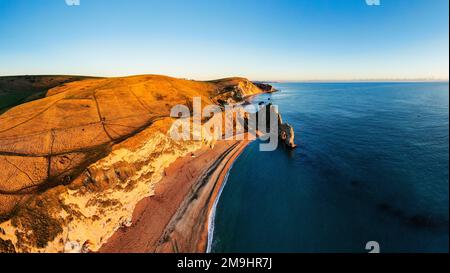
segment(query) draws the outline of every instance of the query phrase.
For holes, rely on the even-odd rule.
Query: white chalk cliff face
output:
[[[153,194],[154,187],[161,179],[165,168],[177,159],[199,149],[204,143],[200,141],[188,141],[174,142],[168,134],[152,128],[170,120],[161,120],[151,127],[114,148],[109,155],[89,166],[86,171],[76,180],[84,185],[74,190],[68,189],[63,189],[52,198],[57,198],[59,206],[54,206],[50,211],[46,211],[46,216],[59,225],[59,233],[43,247],[34,244],[35,228],[27,221],[20,218],[5,222],[0,225],[7,235],[0,236],[5,240],[10,240],[17,251],[36,252],[69,252],[96,251],[119,227],[130,225],[132,213],[138,201]]]
[[[242,96],[262,91],[248,81],[239,77],[209,82],[188,81],[161,76],[148,75],[136,77],[101,79],[91,79],[69,83],[50,90],[45,98],[14,107],[0,116],[0,167],[4,170],[0,175],[0,252],[69,252],[96,251],[119,227],[129,225],[132,213],[138,201],[153,194],[154,187],[160,181],[165,168],[177,159],[199,149],[204,145],[213,145],[215,139],[203,137],[201,141],[173,141],[169,132],[173,120],[168,117],[171,107],[177,104],[186,104],[191,97],[200,96],[204,105],[216,103],[215,96],[232,96],[230,90],[238,86]]]

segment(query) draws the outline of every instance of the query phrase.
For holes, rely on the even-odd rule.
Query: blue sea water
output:
[[[260,152],[258,140],[250,144],[233,165],[217,205],[211,248],[211,252],[366,252],[366,242],[375,241],[379,243],[381,252],[449,252],[449,84],[444,83],[280,83],[273,85],[282,92],[260,95],[255,101],[269,101],[278,106],[284,120],[294,126],[298,148],[292,152],[281,146],[274,152]]]

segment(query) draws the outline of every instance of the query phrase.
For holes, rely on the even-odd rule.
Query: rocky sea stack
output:
[[[245,145],[239,145],[238,141],[221,143],[214,149],[215,143],[205,139],[201,141],[175,141],[168,135],[173,121],[169,112],[174,105],[190,105],[192,97],[200,97],[204,105],[242,102],[244,98],[273,90],[268,84],[254,84],[245,78],[229,78],[211,81],[195,81],[156,75],[146,75],[118,78],[56,78],[34,76],[31,85],[40,86],[40,81],[50,82],[49,89],[44,94],[42,88],[35,89],[40,94],[33,99],[31,93],[29,101],[11,108],[0,115],[0,217],[0,252],[71,252],[98,251],[117,230],[134,226],[132,215],[137,203],[146,197],[158,195],[157,190],[160,180],[171,177],[166,171],[171,164],[187,155],[192,155],[203,149],[210,149],[207,154],[215,155],[199,166],[198,178],[193,172],[188,183],[203,185],[209,181],[202,177],[202,172],[220,165],[216,163],[232,155],[231,151],[242,150]],[[280,123],[280,136],[288,146],[293,147],[293,129],[288,125]],[[179,199],[173,199],[169,204],[176,211],[182,207],[189,208],[185,195],[179,192]],[[3,81],[27,84],[28,80],[22,77],[10,78]],[[157,216],[159,220],[170,219],[171,214]],[[161,212],[167,208],[151,207]],[[163,196],[171,196],[166,191]],[[210,202],[205,200],[205,207]]]

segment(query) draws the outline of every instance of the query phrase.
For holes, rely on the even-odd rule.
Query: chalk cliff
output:
[[[204,145],[209,145],[206,140],[175,142],[167,135],[173,120],[169,117],[171,107],[178,104],[191,104],[193,97],[200,97],[205,105],[216,103],[218,97],[230,101],[263,91],[242,77],[203,82],[153,75],[119,78],[96,78],[79,80],[62,79],[63,84],[50,89],[44,98],[19,105],[0,115],[0,224],[0,252],[51,252],[95,250],[120,226],[129,224],[129,218],[137,201],[152,194],[152,188],[160,179],[166,167],[180,157],[197,150]]]
[[[180,104],[192,107],[192,97],[201,97],[203,105],[236,103],[249,96],[265,92],[245,78],[231,78],[203,82],[156,75],[144,75],[119,78],[61,78],[61,84],[49,83],[57,85],[46,92],[45,97],[19,105],[0,115],[0,225],[0,252],[82,252],[99,250],[119,228],[132,226],[132,215],[136,205],[140,200],[155,194],[155,189],[166,174],[165,170],[178,159],[214,146],[214,139],[203,138],[199,141],[175,141],[169,136],[173,119],[169,116],[171,107]],[[290,146],[293,142],[293,130],[283,129],[285,140]],[[229,148],[215,151],[215,159],[223,158],[220,153],[229,153]],[[214,166],[214,162],[205,161],[203,165]],[[207,210],[200,215],[206,218]]]

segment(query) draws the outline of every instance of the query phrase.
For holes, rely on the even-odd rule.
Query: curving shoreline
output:
[[[247,79],[235,77],[209,81],[196,81],[157,75],[141,75],[127,77],[92,79],[60,85],[48,91],[45,98],[17,106],[2,114],[1,165],[7,170],[0,175],[0,235],[0,251],[25,252],[197,252],[206,250],[208,216],[231,163],[248,142],[231,140],[174,141],[169,135],[171,120],[167,111],[176,105],[191,103],[184,98],[202,97],[202,104],[215,105],[240,103],[252,95],[266,92]],[[17,125],[15,115],[28,113]],[[39,225],[35,219],[46,225]]]
[[[134,209],[131,226],[122,228],[116,231],[97,252],[128,253],[204,253],[208,251],[209,239],[212,235],[210,227],[213,214],[228,174],[234,162],[248,145],[255,137],[251,138],[246,132],[243,140],[218,140],[213,147],[203,147],[194,152],[195,157],[187,156],[179,158],[166,169],[166,174],[156,186],[155,194],[140,201]],[[249,96],[244,100],[251,101],[255,96]]]
[[[178,159],[165,170],[166,174],[155,188],[155,195],[145,198],[138,203],[133,213],[131,226],[118,229],[99,250],[99,252],[119,253],[130,252],[134,253],[143,252],[161,252],[165,253],[180,252],[205,252],[207,248],[208,236],[208,220],[215,201],[232,164],[250,142],[249,140],[233,141],[218,141],[213,148],[203,147],[194,153],[196,157],[186,156]]]
[[[211,251],[212,246],[215,227],[215,222],[216,212],[218,203],[220,200],[223,190],[227,183],[230,172],[236,160],[234,160],[231,164],[231,165],[227,170],[225,176],[221,181],[221,183],[218,191],[213,201],[213,203],[209,213],[206,225],[207,225],[207,238],[206,253],[210,253]],[[236,158],[240,156],[240,153]]]
[[[211,224],[213,224],[214,219],[210,217],[215,213],[216,206],[219,200],[221,192],[226,183],[228,175],[234,163],[251,141],[245,141],[237,147],[237,149],[230,159],[225,162],[225,166],[219,171],[215,188],[213,195],[208,206],[208,213],[204,224],[206,227],[204,233],[202,237],[203,241],[199,242],[199,246],[204,252],[208,252],[209,242],[209,236],[213,235],[209,232],[214,230],[209,228]]]

